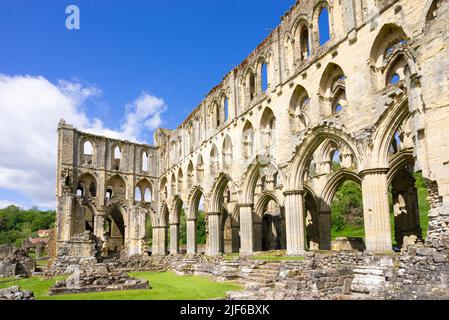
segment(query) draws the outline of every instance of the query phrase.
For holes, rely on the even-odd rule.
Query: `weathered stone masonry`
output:
[[[385,254],[392,250],[388,193],[392,189],[394,203],[396,240],[404,248],[421,240],[416,191],[412,174],[420,170],[430,186],[432,206],[427,244],[440,251],[449,246],[449,104],[449,34],[448,30],[449,4],[448,0],[420,1],[366,0],[317,1],[305,0],[296,2],[282,18],[281,24],[237,67],[228,73],[176,130],[159,129],[155,135],[155,147],[86,134],[61,121],[59,128],[57,179],[57,239],[59,248],[65,248],[74,238],[79,245],[74,255],[79,258],[91,256],[88,240],[83,248],[79,235],[89,231],[102,241],[104,252],[121,252],[129,256],[140,255],[147,251],[145,219],[152,219],[153,255],[179,254],[180,211],[186,207],[188,253],[197,253],[196,230],[199,203],[203,196],[208,228],[207,254],[214,256],[226,251],[248,254],[258,251],[284,249],[291,255],[322,249],[331,249],[330,222],[331,202],[339,186],[348,179],[362,185],[366,251]],[[323,9],[329,10],[331,39],[321,46],[318,18]],[[331,165],[336,158],[342,167],[337,170]]]

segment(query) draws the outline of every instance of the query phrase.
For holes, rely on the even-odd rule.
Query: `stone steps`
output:
[[[367,295],[373,295],[386,281],[386,273],[388,270],[388,268],[375,266],[359,266],[353,269],[354,277],[351,286],[351,295],[356,298],[360,299]]]

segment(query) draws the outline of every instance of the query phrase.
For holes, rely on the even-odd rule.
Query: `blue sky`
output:
[[[140,106],[147,108],[147,119],[167,128],[175,128],[201,101],[212,87],[218,84],[226,73],[241,62],[280,22],[280,17],[294,4],[294,0],[241,0],[213,1],[185,0],[181,1],[95,0],[64,1],[60,0],[0,0],[0,38],[2,45],[0,52],[0,111],[8,116],[0,125],[3,129],[0,147],[4,150],[0,157],[0,207],[12,202],[27,207],[54,208],[55,155],[56,141],[53,135],[56,129],[58,117],[68,118],[87,127],[99,127],[98,132],[104,133],[125,132]],[[66,6],[76,4],[81,10],[81,29],[69,31],[65,28]],[[152,143],[152,127],[139,122],[139,129],[126,135]],[[51,156],[46,157],[45,151],[38,157],[32,151],[41,143],[45,143]],[[27,136],[18,135],[17,127],[28,129]],[[35,125],[46,120],[50,123]],[[41,180],[41,185],[33,186]]]

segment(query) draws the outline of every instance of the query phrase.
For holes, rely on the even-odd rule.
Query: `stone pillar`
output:
[[[104,220],[105,222],[104,214],[102,213],[100,214],[95,215],[94,220],[94,235],[98,238],[104,240]]]
[[[329,211],[323,211],[319,212],[319,237],[320,249],[323,250],[331,250],[331,212]]]
[[[163,226],[154,226],[153,229],[153,244],[152,254],[156,256],[164,256],[167,254],[166,245],[166,233],[167,227]]]
[[[239,253],[240,251],[240,227],[238,226],[232,226],[232,253]]]
[[[391,229],[390,218],[387,177],[388,169],[383,168],[362,171],[360,174],[362,177],[362,189],[364,213],[366,248],[368,252],[387,253],[392,251]]]
[[[196,254],[197,252],[197,220],[195,219],[187,219],[187,253],[190,254]]]
[[[171,255],[175,255],[179,254],[179,223],[172,223],[174,224],[170,224],[170,253]]]
[[[218,212],[211,212],[207,214],[208,216],[209,232],[208,243],[208,254],[211,256],[215,256],[220,254],[220,215],[222,215]]]
[[[254,249],[253,220],[253,204],[243,204],[239,206],[240,216],[240,229],[241,243],[240,252],[243,254],[252,254]]]
[[[287,254],[292,255],[296,255],[301,254],[305,252],[304,216],[303,203],[304,190],[294,190],[292,191],[288,191],[284,193],[286,200],[286,225],[287,247]]]
[[[63,196],[62,205],[60,209],[63,212],[58,213],[58,217],[61,217],[60,221],[58,221],[58,233],[59,237],[58,241],[70,241],[72,234],[72,217],[74,204],[74,200],[73,196],[69,193],[65,192]]]
[[[253,232],[253,236],[254,242],[253,247],[255,252],[261,252],[263,249],[263,243],[262,245],[263,239],[263,225],[262,221],[258,221],[254,222]]]

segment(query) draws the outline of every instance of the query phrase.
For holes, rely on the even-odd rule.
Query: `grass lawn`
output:
[[[37,300],[203,300],[220,298],[224,298],[227,291],[233,291],[242,290],[242,286],[232,283],[215,282],[205,277],[191,276],[177,276],[176,274],[167,272],[161,273],[138,272],[129,274],[132,276],[149,280],[152,290],[146,290],[92,293],[84,294],[53,296],[48,296],[48,289],[59,279],[46,280],[36,277],[17,281],[13,279],[6,279],[0,280],[0,288],[5,288],[16,285],[19,285],[22,290],[29,290],[33,291]]]

